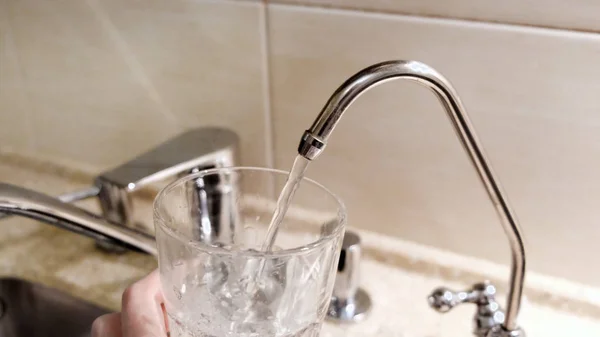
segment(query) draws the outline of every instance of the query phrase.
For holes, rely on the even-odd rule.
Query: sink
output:
[[[86,302],[54,289],[35,283],[13,278],[1,278],[0,283],[0,337],[89,337],[91,325],[95,318],[109,312],[109,311]]]

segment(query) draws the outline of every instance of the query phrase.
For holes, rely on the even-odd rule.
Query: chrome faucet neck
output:
[[[153,237],[110,222],[102,218],[77,207],[41,193],[24,188],[0,182],[0,212],[23,216],[51,224],[95,239],[101,242],[108,242],[132,249],[138,250],[156,256],[157,248]]]
[[[339,87],[330,98],[313,124],[302,136],[298,149],[299,154],[311,160],[316,158],[322,153],[333,130],[348,107],[363,93],[369,89],[386,81],[397,79],[405,79],[417,82],[432,90],[439,99],[448,115],[457,135],[466,151],[500,218],[512,252],[510,284],[505,317],[501,327],[506,331],[518,331],[516,321],[521,301],[525,272],[525,251],[518,222],[508,203],[507,199],[499,184],[485,155],[471,123],[459,98],[451,84],[438,72],[425,64],[414,61],[389,61],[370,66],[359,72],[350,78]]]

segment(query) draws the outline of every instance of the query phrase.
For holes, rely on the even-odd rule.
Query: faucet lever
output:
[[[130,192],[170,177],[176,177],[182,174],[187,174],[195,168],[211,168],[232,166],[235,160],[238,142],[238,136],[234,132],[227,129],[214,127],[203,127],[190,130],[171,139],[125,163],[102,174],[98,179],[109,182],[122,188],[126,188]]]
[[[501,307],[495,298],[496,290],[495,286],[487,281],[473,285],[470,289],[463,291],[453,291],[445,287],[441,287],[434,290],[428,298],[429,304],[435,310],[442,313],[447,313],[455,307],[464,303],[471,303],[477,305],[477,310],[474,316],[474,335],[481,337],[512,337],[525,336],[520,329],[509,331],[502,329],[502,325],[505,320],[505,314]]]
[[[459,304],[466,303],[471,303],[479,305],[487,305],[492,302],[495,302],[494,297],[496,291],[495,287],[487,282],[475,284],[472,288],[466,291],[455,292],[445,287],[440,287],[434,290],[428,299],[431,307],[440,312],[445,313],[449,311]]]
[[[236,133],[227,129],[215,127],[201,127],[183,133],[123,164],[99,175],[95,180],[95,184],[99,189],[99,201],[104,217],[115,223],[121,224],[127,227],[135,228],[133,205],[130,194],[135,191],[154,183],[170,178],[174,180],[184,175],[205,169],[234,166],[237,159],[237,150],[239,139]]]

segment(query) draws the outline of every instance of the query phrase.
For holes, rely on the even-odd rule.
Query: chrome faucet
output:
[[[236,133],[230,130],[216,127],[202,127],[185,132],[140,155],[132,160],[101,174],[95,178],[95,186],[98,190],[98,199],[104,218],[108,220],[139,231],[147,232],[153,226],[141,226],[136,216],[132,194],[155,183],[165,181],[169,182],[185,175],[205,169],[236,166],[239,140]],[[99,240],[100,247],[110,251],[119,252],[123,250],[120,246],[111,245]],[[233,223],[219,224],[220,217],[215,217],[210,225],[215,229],[225,226],[233,226]],[[225,200],[212,200],[216,212],[222,212],[221,207]],[[223,234],[231,231],[215,230],[207,230],[206,240],[210,235]],[[211,192],[211,185],[203,186],[206,191]],[[203,194],[196,194],[195,199],[202,198]],[[212,199],[216,199],[220,194],[215,192]],[[197,203],[206,203],[206,200],[197,200]]]
[[[146,229],[153,226],[137,226],[132,193],[160,181],[174,180],[181,176],[204,169],[234,166],[237,161],[239,137],[230,130],[213,127],[205,127],[187,131],[128,162],[118,167],[101,174],[96,178],[94,186],[84,190],[54,198],[35,191],[5,183],[0,183],[0,217],[6,217],[2,213],[24,216],[52,224],[65,229],[96,239],[101,247],[114,251],[129,249],[139,250],[153,255],[157,253],[153,235]],[[211,188],[218,189],[218,182],[214,182],[215,186],[210,186],[211,182],[203,182],[202,191],[190,191],[190,201],[200,206],[210,207],[210,211],[216,214],[231,214],[232,200],[211,200],[210,206],[202,199]],[[215,216],[208,229],[199,225],[200,236],[227,235],[231,233],[231,229],[220,226],[236,226],[232,221],[222,224],[218,220],[226,217]],[[102,216],[91,213],[68,203],[97,196],[102,210]],[[217,198],[218,193],[214,193],[213,199]]]
[[[5,183],[0,183],[0,211],[9,214],[24,216],[47,223],[93,238],[100,242],[108,243],[143,252],[156,256],[157,250],[154,237],[111,222],[71,204],[65,203],[56,198],[24,188]]]
[[[476,326],[475,335],[479,337],[516,337],[525,335],[516,323],[521,301],[525,272],[525,252],[520,229],[516,218],[507,201],[506,197],[494,175],[463,106],[451,84],[438,72],[425,64],[414,61],[388,61],[368,67],[351,77],[334,92],[310,128],[303,134],[298,149],[299,154],[310,160],[317,158],[323,151],[333,130],[348,107],[363,93],[373,87],[386,81],[397,79],[406,79],[422,84],[434,92],[444,107],[457,134],[490,198],[500,218],[512,252],[512,263],[506,312],[502,312],[498,305],[493,306],[492,320],[488,319],[495,288],[483,287],[487,290],[480,290],[481,285],[476,285],[470,296],[473,300],[452,301],[452,299],[468,293],[463,292],[455,294],[444,289],[436,289],[428,299],[434,309],[444,312],[463,301],[477,304],[478,308],[475,318],[475,322],[485,322],[480,326]]]
[[[131,194],[132,193],[157,182],[176,179],[180,177],[203,169],[207,169],[233,166],[237,161],[238,136],[230,130],[212,127],[192,129],[177,136],[149,151],[138,156],[130,161],[99,175],[95,180],[95,184],[98,188],[98,198],[105,218],[131,228],[136,228],[134,209]]]

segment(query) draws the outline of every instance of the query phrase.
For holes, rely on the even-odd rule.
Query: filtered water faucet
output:
[[[435,70],[427,65],[416,61],[389,61],[370,66],[357,73],[341,85],[332,95],[310,128],[302,136],[298,150],[299,154],[310,160],[317,158],[323,151],[333,130],[348,107],[363,93],[369,89],[384,82],[396,79],[406,79],[422,84],[434,92],[444,107],[458,137],[467,153],[499,216],[510,245],[512,256],[512,262],[506,311],[502,312],[494,300],[495,287],[485,284],[475,285],[472,291],[455,293],[443,288],[436,289],[429,297],[430,306],[439,311],[446,312],[456,305],[467,302],[477,304],[478,308],[475,318],[476,325],[475,335],[479,337],[521,337],[525,335],[517,325],[517,317],[520,307],[525,275],[525,252],[520,229],[516,218],[498,181],[495,177],[488,160],[485,155],[472,125],[458,96],[448,80]],[[463,299],[460,295],[469,295]]]

